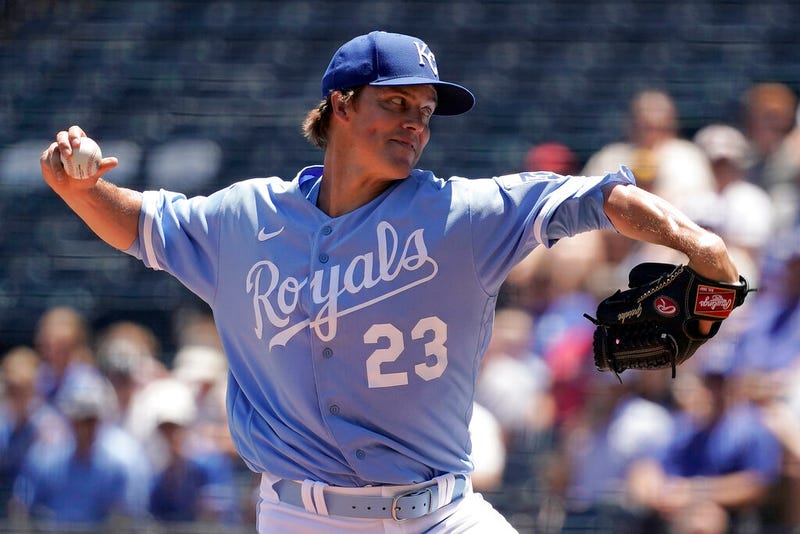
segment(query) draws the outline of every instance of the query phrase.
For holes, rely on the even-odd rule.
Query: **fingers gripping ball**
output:
[[[61,161],[67,174],[74,179],[87,179],[97,173],[102,159],[102,154],[100,148],[96,142],[87,137],[82,137],[80,147],[73,150],[71,157],[67,157],[62,154]]]
[[[656,263],[643,263],[633,268],[629,274],[629,290],[619,290],[599,303],[596,319],[586,315],[597,327],[594,334],[594,356],[596,367],[602,371],[610,370],[617,374],[627,369],[654,369],[671,367],[675,376],[675,367],[691,357],[698,348],[717,333],[721,324],[737,306],[741,305],[750,289],[742,276],[737,284],[720,282],[703,277],[687,266]],[[699,330],[699,320],[714,321],[711,331],[704,335]]]

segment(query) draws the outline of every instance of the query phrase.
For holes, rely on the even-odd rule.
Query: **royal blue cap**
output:
[[[374,31],[366,35],[359,36],[342,45],[333,56],[322,79],[322,94],[325,99],[332,91],[353,88],[365,85],[382,86],[417,85],[432,84],[437,91],[438,103],[434,113],[440,115],[455,115],[467,112],[474,106],[475,99],[472,93],[462,86],[440,80],[438,69],[434,54],[423,40],[411,36],[380,31]]]

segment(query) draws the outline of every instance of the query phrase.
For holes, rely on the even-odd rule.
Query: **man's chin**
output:
[[[404,146],[402,152],[390,155],[387,161],[394,171],[392,174],[397,176],[398,179],[407,177],[414,168],[419,160],[418,155],[406,146]]]
[[[402,164],[394,165],[391,170],[388,174],[389,179],[396,180],[401,180],[407,178],[411,173],[414,168],[413,164],[406,163]]]

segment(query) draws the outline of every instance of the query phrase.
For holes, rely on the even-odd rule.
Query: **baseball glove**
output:
[[[737,284],[714,281],[701,276],[688,266],[659,263],[641,263],[629,272],[629,290],[619,290],[599,303],[595,318],[585,314],[596,326],[593,343],[595,365],[600,371],[612,370],[617,376],[626,369],[654,369],[671,367],[674,379],[677,366],[693,355],[698,348],[718,332],[721,324],[737,306],[741,305],[750,289],[743,276]],[[705,336],[699,332],[698,323],[700,319],[715,321],[709,333]]]

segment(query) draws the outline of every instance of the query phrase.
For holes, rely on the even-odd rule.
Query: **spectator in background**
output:
[[[748,172],[748,180],[761,185],[773,198],[775,225],[778,231],[785,231],[795,224],[800,223],[800,149],[800,110],[797,106],[797,96],[794,90],[782,83],[764,83],[753,86],[747,93],[744,105],[745,113],[746,133],[757,148],[751,156],[753,165]]]
[[[36,376],[40,361],[38,355],[28,347],[21,346],[12,349],[3,355],[0,365],[0,441],[0,518],[7,517],[14,482],[20,471],[28,453],[36,443],[44,441],[52,443],[62,441],[69,431],[66,422],[58,411],[44,400],[36,391]]]
[[[220,450],[226,450],[235,455],[227,425],[226,402],[227,373],[228,371],[227,362],[221,349],[213,346],[191,344],[180,347],[176,353],[172,366],[172,376],[186,385],[192,391],[197,410],[195,426],[196,432],[209,447]]]
[[[213,316],[207,307],[197,307],[179,308],[175,310],[172,320],[175,343],[178,348],[189,346],[205,346],[217,349],[223,350],[221,339],[215,325]]]
[[[546,365],[540,358],[531,352],[531,336],[535,321],[528,311],[518,308],[503,308],[496,311],[492,335],[478,379],[476,389],[476,400],[496,417],[504,430],[506,441],[512,440],[513,436],[545,431],[552,425],[553,404],[549,394],[550,376]]]
[[[590,157],[580,173],[599,172],[625,164],[635,173],[639,186],[665,198],[684,211],[698,197],[715,193],[715,184],[712,169],[706,156],[695,143],[681,137],[678,109],[672,95],[662,89],[650,88],[639,91],[631,98],[627,116],[627,139],[605,145]],[[607,261],[594,264],[592,285],[596,294],[603,295],[626,285],[630,268],[643,261],[659,261],[667,263],[687,263],[688,257],[667,248],[632,240],[615,232],[601,232]]]
[[[126,423],[131,432],[141,441],[146,442],[151,438],[157,427],[156,415],[165,396],[169,397],[177,386],[190,392],[194,403],[192,422],[193,447],[231,450],[225,402],[225,391],[227,380],[227,363],[219,343],[216,331],[209,331],[208,326],[213,327],[213,323],[206,323],[204,316],[190,313],[175,323],[178,329],[176,334],[179,344],[168,368],[152,355],[154,348],[150,342],[150,331],[128,324],[117,325],[111,332],[123,336],[122,342],[115,340],[106,346],[117,347],[126,351],[119,351],[115,358],[129,363],[120,366],[141,384],[130,402]]]
[[[637,178],[638,185],[668,200],[680,208],[684,206],[686,201],[701,193],[713,191],[713,178],[710,167],[704,155],[693,143],[679,137],[679,119],[677,107],[671,95],[661,89],[648,89],[638,92],[631,101],[628,116],[628,140],[607,145],[591,156],[581,174],[603,174],[622,165],[628,166]]]
[[[800,145],[800,131],[797,126],[798,99],[794,90],[784,83],[774,82],[755,83],[743,96],[743,116],[744,132],[753,147],[750,158],[747,174],[747,180],[762,187],[772,197],[774,208],[773,212],[774,224],[777,231],[785,231],[798,221],[798,203],[800,203],[800,157],[797,152]]]
[[[563,175],[575,175],[579,170],[577,158],[573,151],[567,146],[561,143],[555,142],[544,142],[530,148],[525,157],[524,164],[524,169],[528,171],[548,171]]]
[[[474,402],[472,418],[469,427],[472,450],[470,457],[474,465],[474,470],[472,476],[472,482],[476,491],[491,493],[502,490],[502,484],[506,463],[506,445],[502,426],[494,415],[480,404]]]
[[[114,387],[119,407],[118,422],[124,427],[132,431],[129,418],[131,407],[135,402],[135,398],[142,388],[157,378],[165,376],[169,372],[160,360],[160,344],[155,335],[150,329],[138,323],[130,321],[118,321],[106,327],[97,337],[95,353],[99,369],[110,381]]]
[[[177,348],[172,364],[172,376],[190,387],[196,398],[197,414],[189,440],[194,455],[204,451],[210,458],[216,458],[224,468],[233,470],[232,488],[240,495],[243,508],[238,512],[241,519],[254,521],[256,516],[255,510],[246,508],[254,503],[253,497],[258,494],[260,478],[248,468],[236,451],[228,425],[226,405],[226,393],[228,378],[228,363],[224,355],[221,341],[212,316],[207,309],[196,307],[176,310],[173,325]],[[223,502],[230,488],[223,488]]]
[[[589,397],[581,412],[566,423],[560,435],[560,448],[563,454],[554,456],[553,460],[566,463],[561,469],[568,474],[560,496],[564,506],[566,519],[564,527],[566,531],[622,532],[636,532],[635,510],[624,491],[629,468],[640,458],[665,450],[673,430],[668,401],[670,370],[648,371],[633,371],[621,382],[610,373],[596,373],[587,379],[590,385]]]
[[[34,334],[34,347],[43,361],[37,376],[39,391],[47,400],[55,405],[60,405],[60,392],[65,389],[69,389],[71,382],[83,380],[86,375],[99,376],[99,372],[96,367],[90,344],[90,328],[84,316],[76,309],[66,306],[56,306],[45,311],[37,323]]]
[[[774,184],[777,159],[777,155],[786,138],[796,125],[797,97],[793,90],[783,83],[766,82],[753,85],[743,95],[743,114],[744,132],[752,146],[751,160],[747,175],[749,181],[767,190]]]
[[[773,201],[775,225],[778,231],[784,231],[795,225],[800,224],[800,124],[784,141],[776,156],[776,163],[772,170],[772,182],[768,191]]]
[[[230,520],[236,515],[230,507],[231,492],[241,491],[253,481],[252,475],[236,452],[228,427],[226,407],[226,396],[228,365],[221,347],[210,336],[204,344],[187,344],[178,349],[173,362],[172,376],[191,390],[196,412],[185,440],[187,449],[192,456],[201,460],[209,473],[209,480],[207,501],[217,508],[213,515],[221,520]],[[211,492],[216,494],[212,499]]]
[[[591,361],[591,354],[594,325],[583,317],[583,313],[596,307],[598,299],[597,291],[609,293],[608,289],[596,287],[595,276],[606,263],[603,232],[579,234],[570,240],[561,240],[545,253],[540,249],[534,250],[512,270],[503,289],[505,301],[527,310],[534,319],[530,350],[546,364],[550,382],[550,392],[555,404],[555,425],[578,411],[585,398],[586,378],[595,371]]]
[[[154,518],[166,521],[195,521],[236,522],[240,521],[237,498],[240,487],[234,477],[237,467],[243,468],[243,464],[234,451],[227,425],[224,394],[227,375],[227,363],[213,336],[206,335],[198,315],[176,323],[198,335],[192,336],[182,329],[176,332],[178,339],[188,345],[178,347],[171,368],[143,384],[132,400],[127,420],[131,432],[145,445],[147,456],[157,475],[148,506]]]
[[[117,428],[105,423],[113,394],[112,386],[98,376],[86,375],[79,380],[72,381],[59,395],[59,407],[69,420],[71,431],[70,439],[55,443],[38,443],[28,455],[14,487],[14,497],[18,512],[36,523],[57,528],[66,528],[70,525],[97,526],[108,524],[120,525],[129,520],[143,517],[145,494],[134,495],[130,490],[147,488],[135,476],[149,476],[148,466],[136,443]]]
[[[168,522],[198,522],[214,523],[233,522],[238,521],[236,495],[232,482],[232,472],[229,459],[223,452],[204,449],[199,450],[191,443],[198,412],[195,396],[190,388],[176,379],[169,378],[157,381],[159,395],[154,398],[158,403],[152,406],[157,436],[163,445],[158,471],[149,498],[149,511],[156,520]]]
[[[773,520],[780,528],[795,529],[790,532],[797,532],[800,527],[800,509],[797,505],[800,501],[800,365],[796,365],[784,373],[780,382],[772,382],[770,389],[763,388],[759,401],[765,424],[781,444],[784,452],[783,457],[782,480],[771,496],[775,512]]]
[[[527,514],[531,509],[530,497],[536,494],[542,478],[539,464],[550,443],[555,407],[550,390],[550,372],[543,360],[532,351],[532,338],[535,321],[529,310],[518,307],[507,306],[496,310],[492,334],[480,371],[476,386],[476,400],[470,432],[474,435],[481,432],[480,425],[487,424],[484,418],[493,417],[499,427],[504,456],[500,492],[487,496],[494,506],[513,522],[518,514]],[[487,486],[486,475],[479,473],[478,481]],[[475,444],[486,444],[490,437],[484,436]],[[497,478],[490,478],[491,483],[498,483]]]
[[[800,225],[795,230],[776,239],[767,247],[762,265],[761,283],[753,301],[749,304],[748,313],[749,320],[736,345],[734,356],[737,369],[751,373],[781,374],[787,369],[800,363]]]
[[[695,220],[719,233],[731,247],[731,251],[741,272],[757,286],[757,272],[761,251],[773,234],[772,216],[773,212],[772,200],[762,188],[745,180],[750,150],[747,139],[740,131],[731,126],[723,124],[711,124],[698,131],[693,140],[703,151],[711,164],[715,183],[715,190],[697,197],[688,203],[686,211],[696,216]]]
[[[732,349],[732,364],[739,387],[739,394],[760,407],[765,425],[780,442],[784,453],[781,479],[770,495],[769,520],[776,522],[779,529],[800,526],[800,510],[796,507],[800,499],[800,397],[800,295],[800,226],[773,239],[764,248],[759,287],[754,299],[747,304],[745,328],[741,329]],[[698,352],[694,358],[707,356]]]
[[[628,482],[631,496],[645,511],[642,529],[654,533],[722,533],[760,523],[757,512],[765,500],[771,487],[778,480],[781,458],[780,444],[766,427],[759,411],[751,402],[738,398],[727,375],[713,364],[701,366],[698,361],[695,374],[688,369],[679,374],[674,386],[675,396],[679,409],[676,413],[670,440],[665,452],[635,462],[629,471]]]

